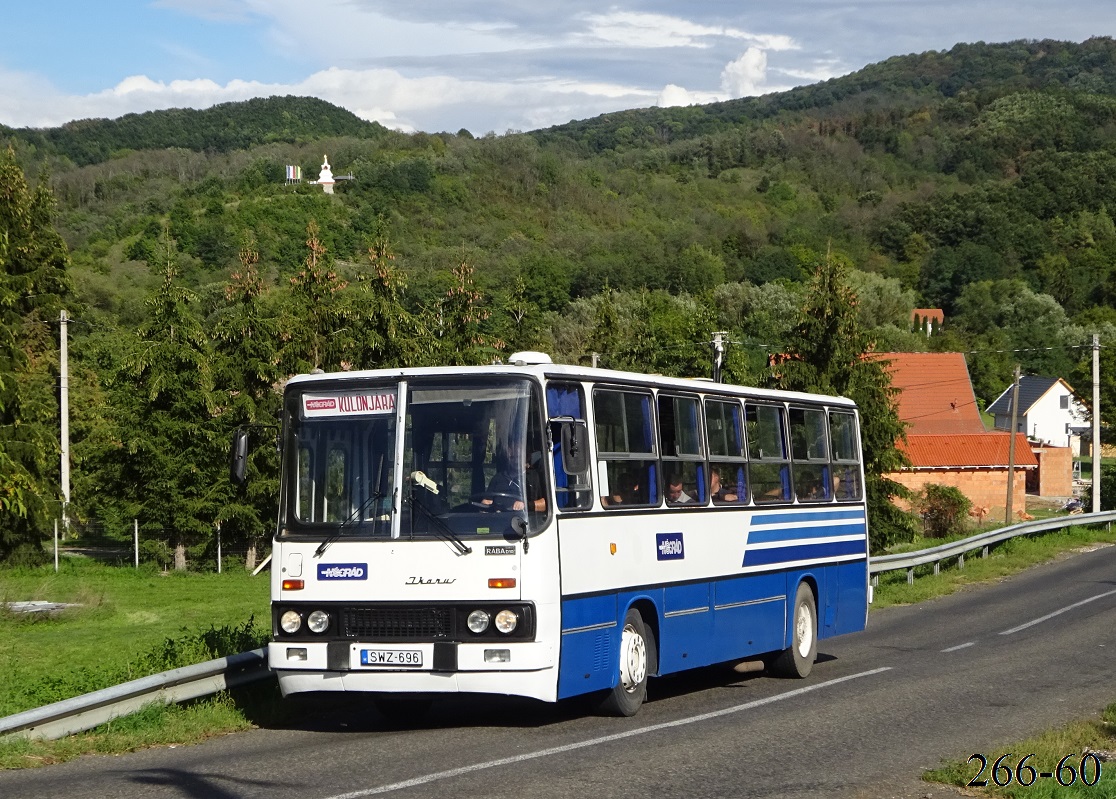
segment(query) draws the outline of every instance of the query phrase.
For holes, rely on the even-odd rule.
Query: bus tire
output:
[[[791,646],[779,653],[772,664],[774,671],[782,676],[804,678],[810,674],[817,655],[817,613],[813,593],[809,585],[803,582],[798,585],[791,621]]]
[[[627,611],[619,643],[619,673],[617,683],[601,703],[601,711],[608,715],[628,717],[635,715],[646,698],[649,669],[653,656],[650,650],[653,645],[641,615],[636,609],[632,608]]]

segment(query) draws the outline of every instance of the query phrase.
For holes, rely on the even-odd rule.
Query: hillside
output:
[[[305,97],[271,97],[217,105],[204,110],[174,109],[126,115],[117,119],[90,119],[74,121],[58,128],[44,130],[0,128],[0,135],[36,148],[41,155],[64,157],[76,165],[83,166],[102,162],[128,151],[180,148],[197,152],[226,153],[272,142],[298,143],[328,136],[348,136],[360,138],[376,138],[386,132],[380,124],[365,121],[348,111],[321,100]]]
[[[683,375],[709,374],[712,331],[728,332],[727,378],[745,383],[769,380],[768,354],[789,350],[805,282],[823,262],[847,268],[860,322],[880,350],[965,351],[977,396],[985,402],[1001,394],[1018,362],[1027,374],[1067,377],[1073,385],[1088,386],[1091,334],[1100,333],[1106,359],[1116,340],[1116,41],[1094,38],[1080,45],[1055,42],[959,45],[947,52],[899,56],[845,77],[776,95],[697,107],[626,111],[531,133],[482,137],[391,132],[317,100],[285,98],[82,122],[49,131],[3,131],[15,149],[9,176],[21,169],[33,185],[45,174],[56,204],[54,224],[70,252],[70,266],[44,298],[27,298],[24,316],[35,379],[19,376],[8,385],[34,385],[40,408],[54,408],[52,320],[63,306],[72,313],[75,492],[84,518],[119,524],[149,499],[128,492],[177,468],[170,462],[152,475],[147,445],[131,434],[152,422],[146,400],[173,384],[184,399],[164,402],[205,421],[174,426],[176,456],[220,465],[229,424],[274,417],[274,387],[296,370],[488,361],[516,349],[546,349],[559,361],[583,361],[596,352],[604,365]],[[326,196],[318,186],[285,183],[284,164],[315,178],[324,152],[337,173],[356,176]],[[912,308],[944,308],[945,328],[930,338],[910,329]],[[266,527],[270,499],[263,490],[239,519],[258,533]],[[194,473],[198,497],[219,478]],[[211,530],[194,512],[183,529]],[[149,525],[172,513],[152,506]]]

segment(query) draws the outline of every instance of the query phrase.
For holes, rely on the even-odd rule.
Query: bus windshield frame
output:
[[[518,538],[538,532],[549,522],[552,504],[547,487],[551,446],[542,413],[541,390],[536,380],[519,376],[492,378],[439,376],[375,382],[342,381],[304,382],[288,387],[284,404],[284,449],[279,536],[316,539],[419,539],[479,536]]]

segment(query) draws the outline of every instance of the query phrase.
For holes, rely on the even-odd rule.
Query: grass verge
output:
[[[1029,799],[1076,799],[1116,799],[1116,703],[1108,706],[1098,719],[1077,721],[1028,739],[1000,750],[987,750],[981,754],[986,760],[984,767],[977,755],[966,761],[952,762],[923,774],[923,780],[958,786],[971,796],[1002,796]]]
[[[939,573],[935,576],[932,563],[915,568],[915,583],[908,586],[905,569],[879,574],[879,582],[875,589],[872,608],[876,610],[898,604],[913,604],[952,593],[967,586],[1001,579],[1029,568],[1090,546],[1116,543],[1116,530],[1100,526],[1072,527],[1065,530],[1011,539],[991,549],[987,557],[981,557],[979,549],[965,554],[964,568],[958,568],[956,560],[942,562]],[[914,549],[928,548],[946,542],[940,539],[927,539]]]

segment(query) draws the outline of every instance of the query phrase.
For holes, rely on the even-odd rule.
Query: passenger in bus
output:
[[[827,498],[826,493],[826,487],[824,483],[814,471],[810,470],[805,470],[798,475],[796,481],[796,492],[797,498],[801,501],[806,501],[823,499]]]
[[[670,477],[666,493],[666,497],[668,504],[687,504],[695,502],[694,498],[685,491],[683,487],[683,480],[681,474],[675,474]]]
[[[610,496],[602,496],[601,501],[603,506],[610,506],[624,504],[643,504],[643,500],[641,495],[639,473],[632,471],[622,473],[613,492]]]
[[[710,496],[715,503],[720,502],[737,502],[738,498],[737,494],[723,486],[720,478],[719,469],[713,467],[710,472]]]

